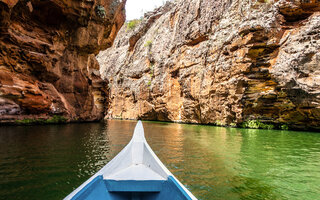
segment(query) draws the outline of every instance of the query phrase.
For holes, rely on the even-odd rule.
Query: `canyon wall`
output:
[[[277,1],[235,0],[183,0],[173,3],[168,3],[162,7],[146,14],[139,24],[127,24],[122,27],[112,47],[101,53],[97,56],[100,67],[100,72],[104,80],[108,82],[108,118],[141,119],[236,126],[252,120],[275,125],[279,127],[289,127],[297,129],[320,129],[320,3],[315,0],[281,0]]]
[[[66,121],[90,121],[102,119],[105,113],[106,101],[107,82],[100,78],[99,65],[95,57],[98,52],[111,46],[115,37],[125,20],[124,6],[126,0],[49,0],[45,1],[37,0],[0,0],[0,122],[4,123],[22,121],[27,119],[32,121],[52,119],[52,117]]]

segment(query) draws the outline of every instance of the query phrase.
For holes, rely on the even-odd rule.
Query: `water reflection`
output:
[[[144,126],[148,143],[163,162],[199,199],[317,199],[320,195],[320,134],[300,132],[236,129],[205,126],[150,122],[144,122]],[[116,155],[130,141],[136,122],[134,121],[122,121],[112,120],[105,123],[74,124],[46,126],[8,127],[0,127],[0,199],[61,199],[102,167]]]

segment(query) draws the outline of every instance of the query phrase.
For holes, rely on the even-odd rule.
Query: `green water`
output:
[[[320,199],[320,133],[225,128],[206,126],[148,122],[144,122],[146,138],[151,147],[170,171],[200,199],[255,199],[270,199],[311,200]],[[87,179],[108,162],[124,147],[131,138],[136,121],[118,121],[114,120],[103,123],[97,123],[37,126],[0,127],[0,199],[61,199]]]

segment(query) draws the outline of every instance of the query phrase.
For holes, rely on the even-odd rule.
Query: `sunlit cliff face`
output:
[[[101,67],[100,71],[103,79],[109,81],[110,95],[107,118],[143,119],[224,125],[237,125],[254,120],[280,127],[283,125],[299,129],[307,128],[318,129],[320,120],[319,77],[319,53],[320,41],[318,36],[320,11],[320,3],[315,1],[248,1],[193,1],[180,1],[175,4],[168,4],[150,13],[141,21],[129,23],[120,30],[112,48],[100,53],[97,57]]]

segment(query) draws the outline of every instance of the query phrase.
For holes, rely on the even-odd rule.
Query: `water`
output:
[[[155,152],[172,173],[200,199],[231,199],[270,199],[311,200],[320,199],[320,133],[240,129],[206,126],[176,124],[168,123],[144,122],[147,141]],[[0,127],[0,199],[61,199],[86,180],[113,158],[127,143],[131,138],[136,121],[118,121],[114,120],[103,123],[76,124],[41,126]]]

